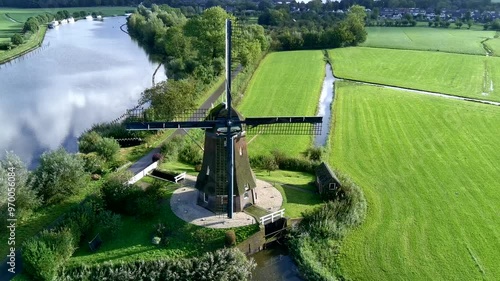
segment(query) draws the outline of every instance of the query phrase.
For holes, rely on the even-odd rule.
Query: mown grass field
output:
[[[261,116],[315,116],[325,73],[325,67],[322,51],[311,51],[280,52],[268,54],[261,63],[251,80],[239,109],[244,117]],[[265,136],[259,135],[254,139],[250,134],[247,138],[250,155],[266,154],[275,149],[281,150],[292,156],[298,156],[311,145],[312,136]]]
[[[485,55],[485,51],[481,43],[485,39],[494,37],[496,31],[488,31],[468,30],[463,27],[460,30],[455,28],[447,28],[411,27],[407,28],[397,27],[366,27],[368,33],[367,40],[361,46],[369,47],[405,49],[448,52],[459,53]],[[500,56],[500,53],[495,54]]]
[[[497,280],[500,275],[500,215],[500,188],[498,172],[500,137],[500,108],[492,106],[408,93],[376,87],[341,82],[336,86],[335,117],[335,130],[330,136],[331,153],[329,163],[350,176],[363,190],[368,202],[368,214],[364,224],[348,235],[343,244],[340,255],[341,267],[345,276],[353,280]]]
[[[493,38],[487,41],[485,41],[485,43],[489,49],[493,51],[493,55],[496,56],[500,56],[500,38],[496,37],[498,38]],[[497,35],[499,34],[497,31]]]
[[[481,56],[419,51],[357,47],[330,50],[329,54],[333,61],[334,74],[338,77],[396,86],[405,87],[473,98],[500,101],[500,58]]]

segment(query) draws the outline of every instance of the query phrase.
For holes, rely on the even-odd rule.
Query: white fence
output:
[[[280,210],[267,215],[260,217],[260,223],[263,225],[270,221],[272,223],[276,220],[277,220],[284,217],[284,213],[285,209],[282,209]]]
[[[158,166],[158,161],[156,161],[154,162],[143,170],[137,174],[128,181],[129,184],[133,184],[140,180],[141,179]]]

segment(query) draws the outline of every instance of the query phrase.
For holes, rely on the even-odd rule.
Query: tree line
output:
[[[240,64],[244,67],[254,64],[260,57],[262,52],[268,49],[269,41],[265,34],[263,27],[255,24],[240,26],[237,20],[220,7],[214,7],[206,9],[200,14],[187,18],[181,9],[171,7],[167,5],[152,5],[150,10],[140,4],[136,11],[128,19],[127,24],[130,35],[135,38],[151,53],[159,57],[165,62],[165,66],[169,80],[145,91],[142,96],[142,102],[151,102],[151,109],[157,117],[166,120],[172,119],[176,112],[193,107],[197,94],[201,92],[224,72],[225,66],[224,58],[225,54],[225,22],[227,18],[232,19],[235,32],[233,38],[233,59],[235,64]]]
[[[292,14],[289,10],[283,9],[269,9],[259,16],[258,23],[267,26],[272,39],[272,49],[279,50],[314,49],[333,48],[349,46],[354,46],[365,41],[367,34],[365,27],[366,12],[364,7],[354,4],[346,15],[342,14],[338,14],[320,15],[314,12],[309,12],[297,14]]]

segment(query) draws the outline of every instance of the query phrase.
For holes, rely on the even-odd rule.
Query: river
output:
[[[68,151],[77,152],[77,137],[93,124],[112,120],[120,116],[128,108],[134,107],[137,103],[141,92],[152,85],[152,76],[158,64],[151,61],[145,51],[125,33],[120,30],[120,26],[126,22],[126,17],[106,18],[102,21],[81,20],[71,24],[66,24],[48,31],[41,48],[9,63],[0,65],[0,121],[2,125],[2,132],[0,136],[0,156],[7,150],[13,151],[33,168],[42,152],[64,146]],[[163,67],[156,73],[155,82],[166,79]]]

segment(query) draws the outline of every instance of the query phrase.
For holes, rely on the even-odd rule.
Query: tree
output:
[[[195,83],[192,81],[184,79],[185,80],[170,80],[159,83],[154,87],[144,91],[141,98],[141,102],[150,102],[151,104],[150,110],[146,113],[149,120],[161,120],[168,121],[172,120],[181,113],[186,110],[194,107],[194,102],[196,90]]]
[[[186,24],[184,30],[186,35],[193,38],[194,46],[198,51],[200,58],[204,61],[211,61],[215,58],[220,57],[224,57],[225,49],[225,20],[228,18],[234,21],[234,17],[229,15],[225,10],[220,7],[212,7],[204,11],[202,15],[191,18]]]
[[[11,39],[12,44],[16,45],[20,45],[23,44],[24,40],[22,36],[23,35],[17,34],[16,34],[12,36]]]
[[[16,205],[15,215],[17,219],[21,220],[27,217],[36,209],[41,205],[41,201],[36,192],[31,187],[29,180],[30,174],[26,167],[24,162],[15,154],[12,152],[7,152],[5,156],[0,161],[0,218],[5,219],[9,216],[8,207],[8,201],[11,194],[8,193],[13,191],[13,183],[15,186],[15,207]]]
[[[366,14],[364,7],[357,5],[355,5],[350,8],[349,12],[345,21],[348,27],[349,31],[353,34],[354,38],[352,45],[356,45],[365,41],[367,36],[367,33],[364,27],[365,20]]]
[[[84,170],[84,164],[82,160],[74,155],[69,153],[63,148],[56,149],[58,150],[43,153],[40,159],[40,165],[34,172],[33,187],[42,197],[45,204],[50,204],[59,202],[71,195],[78,193],[81,189],[85,187],[88,178]]]

